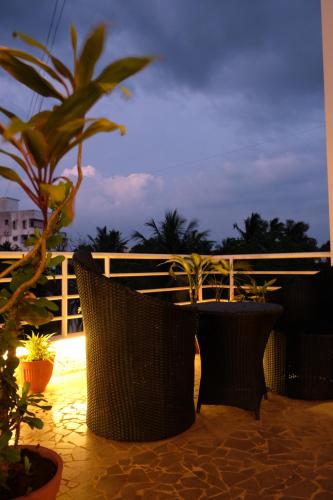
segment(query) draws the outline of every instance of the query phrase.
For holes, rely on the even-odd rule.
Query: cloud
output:
[[[96,174],[96,169],[90,165],[88,165],[82,167],[82,172],[84,177],[94,177]],[[72,169],[66,168],[63,170],[62,175],[66,177],[71,177],[69,176],[77,177],[78,173],[77,170],[77,166],[75,165]]]

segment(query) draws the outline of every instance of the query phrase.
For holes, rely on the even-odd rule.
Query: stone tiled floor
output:
[[[195,423],[188,431],[171,439],[148,443],[129,443],[109,441],[94,435],[85,426],[85,372],[81,371],[68,375],[55,377],[47,392],[47,396],[53,404],[53,408],[45,417],[45,428],[41,431],[24,430],[22,442],[38,442],[59,452],[64,460],[64,471],[59,500],[146,499],[239,499],[254,500],[259,498],[292,500],[303,499],[329,500],[333,498],[333,402],[311,402],[292,400],[273,394],[269,394],[269,400],[262,403],[261,420],[257,422],[250,413],[236,408],[203,406]],[[199,376],[199,361],[196,359],[196,381]]]

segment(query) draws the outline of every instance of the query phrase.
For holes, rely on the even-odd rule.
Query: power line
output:
[[[167,170],[196,163],[199,163],[203,161],[206,161],[223,156],[254,148],[259,147],[268,143],[274,142],[276,139],[268,139],[259,143],[252,144],[229,150],[212,155],[182,162],[163,167],[162,169],[154,170],[153,173],[158,173]],[[321,129],[325,126],[321,125],[322,126],[317,126],[307,130],[301,131],[294,133],[282,134],[282,137],[298,136],[312,132],[315,130]]]
[[[55,2],[53,10],[49,27],[45,44],[47,48],[49,43],[49,42],[54,23],[57,10],[58,6],[59,0],[55,0]],[[33,114],[33,112],[36,108],[36,104],[38,99],[38,95],[35,91],[31,97],[28,114],[27,118],[29,119]],[[43,51],[41,61],[44,61],[46,55]],[[41,69],[39,72],[41,73]]]
[[[60,24],[66,1],[67,0],[63,0],[62,7],[61,5],[60,12],[58,18],[58,20],[54,30],[53,37],[50,47],[50,52],[52,52],[56,38],[57,34]],[[40,96],[40,102],[38,110],[38,112],[40,112],[42,107],[43,101],[44,100],[43,96]],[[49,56],[47,56],[46,63],[48,62],[49,58]],[[58,2],[58,0],[57,0],[57,4]]]

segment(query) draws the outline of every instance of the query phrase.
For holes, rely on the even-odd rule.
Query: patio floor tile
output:
[[[333,402],[297,401],[270,393],[268,401],[262,401],[261,421],[256,421],[251,413],[236,408],[223,406],[203,406],[193,426],[185,432],[168,440],[145,443],[129,443],[110,441],[94,435],[85,425],[86,397],[85,371],[81,371],[61,376],[55,377],[49,386],[46,396],[53,405],[52,410],[44,414],[45,426],[42,431],[32,431],[26,428],[22,433],[22,442],[39,443],[57,450],[64,459],[64,471],[58,500],[121,499],[204,499],[208,498],[253,500],[260,498],[276,500],[300,499],[333,500]],[[196,395],[200,374],[200,362],[196,359]]]

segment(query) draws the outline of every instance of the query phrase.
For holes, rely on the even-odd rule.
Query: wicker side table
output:
[[[274,304],[261,304],[250,302],[245,303],[205,303],[196,305],[199,312],[199,326],[198,337],[201,359],[201,377],[197,409],[199,413],[201,405],[212,405],[221,404],[234,406],[253,411],[259,420],[261,399],[266,393],[266,388],[263,370],[263,355],[270,332],[276,320],[282,312],[282,307]]]

